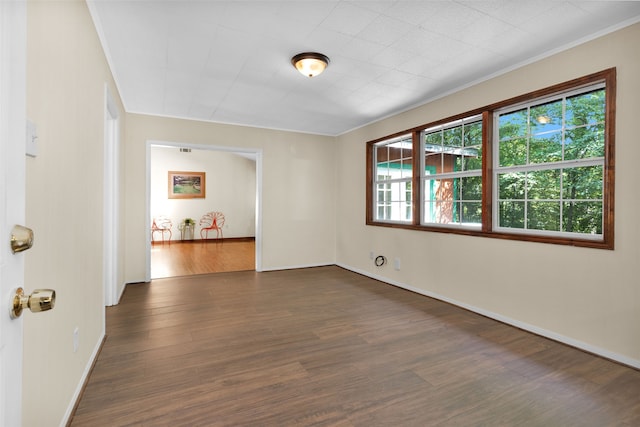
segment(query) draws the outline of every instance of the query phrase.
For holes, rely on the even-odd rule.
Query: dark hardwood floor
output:
[[[259,273],[248,271],[156,280],[151,283],[128,285],[120,305],[107,308],[107,337],[72,421],[71,426],[499,426],[640,426],[640,372],[438,301],[332,266],[297,270]]]
[[[255,239],[226,239],[222,240],[212,239],[203,241],[199,240],[192,241],[156,242],[151,245],[151,279],[212,273],[251,270],[255,270]]]

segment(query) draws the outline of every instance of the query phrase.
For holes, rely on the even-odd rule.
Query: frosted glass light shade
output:
[[[306,52],[294,56],[291,60],[291,62],[298,71],[305,76],[312,77],[316,76],[323,72],[329,63],[329,58],[323,54],[312,52]]]

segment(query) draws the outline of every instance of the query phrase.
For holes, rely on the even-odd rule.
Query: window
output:
[[[573,234],[583,237],[602,238],[603,225],[604,164],[605,158],[605,91],[603,83],[560,95],[551,99],[537,100],[524,106],[498,111],[494,117],[495,139],[497,164],[494,169],[497,207],[494,219],[496,228],[512,231],[521,230],[537,233],[547,232]]]
[[[423,224],[441,224],[471,226],[480,226],[482,211],[482,119],[480,115],[429,128],[423,131],[421,136],[423,153],[422,184],[424,195]]]
[[[375,171],[375,181],[376,195],[375,199],[376,209],[375,219],[379,221],[412,222],[412,206],[413,150],[412,135],[408,134],[380,142],[375,145],[374,155]]]
[[[367,144],[367,224],[490,237],[613,249],[615,68],[517,97]]]

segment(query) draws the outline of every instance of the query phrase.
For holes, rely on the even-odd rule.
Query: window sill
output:
[[[556,237],[554,236],[529,234],[519,232],[515,233],[479,230],[469,227],[462,228],[461,226],[431,226],[401,223],[395,223],[375,221],[367,221],[365,225],[374,226],[403,229],[426,232],[430,232],[471,236],[482,237],[506,240],[531,242],[562,245],[597,249],[614,250],[613,244],[602,239],[586,238],[580,238],[561,236]]]

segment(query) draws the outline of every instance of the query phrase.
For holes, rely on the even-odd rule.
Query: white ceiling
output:
[[[245,1],[87,0],[127,111],[131,112],[329,135],[338,135],[417,105],[532,60],[640,20],[640,1],[558,1],[554,0],[434,1],[349,1],[345,0]],[[303,77],[290,63],[291,56],[304,51],[318,51],[330,57],[331,63],[323,74],[314,78]]]

